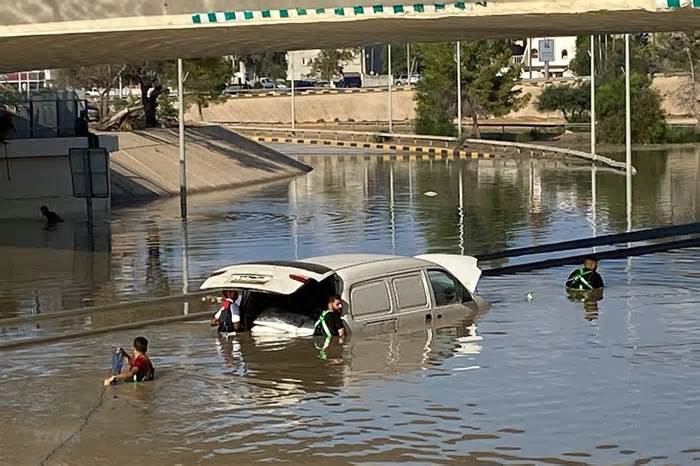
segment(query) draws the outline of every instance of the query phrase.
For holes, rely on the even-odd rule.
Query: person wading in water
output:
[[[597,258],[593,257],[587,257],[584,261],[583,267],[573,271],[569,276],[566,282],[566,287],[568,290],[579,291],[589,291],[604,288],[604,283],[601,275],[597,272],[598,264]]]

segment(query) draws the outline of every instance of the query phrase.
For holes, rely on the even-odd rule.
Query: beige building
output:
[[[302,80],[315,78],[311,72],[311,62],[317,57],[321,50],[317,49],[305,50],[291,51],[287,53],[287,79]],[[352,61],[344,66],[344,71],[362,73],[362,53],[356,53]]]

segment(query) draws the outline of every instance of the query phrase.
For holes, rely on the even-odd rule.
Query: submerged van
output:
[[[394,332],[404,325],[410,327],[422,323],[448,318],[470,318],[489,306],[475,292],[481,272],[474,257],[442,254],[432,254],[413,257],[350,254],[315,257],[300,261],[260,262],[234,265],[215,271],[201,286],[202,290],[236,289],[242,292],[241,319],[244,330],[310,335],[317,317],[326,308],[328,297],[339,294],[344,302],[343,319],[349,333],[382,332]]]

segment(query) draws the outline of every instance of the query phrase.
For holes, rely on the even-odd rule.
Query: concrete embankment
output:
[[[265,182],[293,176],[310,171],[309,167],[283,154],[219,126],[198,126],[186,128],[188,192],[201,192]],[[178,134],[176,129],[151,129],[118,134],[119,150],[111,154],[111,171],[112,199],[115,204],[141,200],[150,200],[179,194],[179,161]]]
[[[341,122],[371,122],[386,121],[388,117],[388,97],[385,92],[369,92],[367,93],[344,93],[321,95],[300,95],[295,98],[296,123]],[[247,98],[235,97],[203,109],[204,121],[213,122],[276,124],[291,124],[291,104],[289,96],[261,96]],[[654,79],[654,87],[662,96],[662,106],[669,120],[687,119],[692,113],[691,99],[687,98],[691,79],[685,76],[659,76]],[[531,96],[523,108],[497,120],[500,122],[565,123],[563,115],[557,111],[544,113],[537,110],[538,98],[544,88],[544,83],[525,83],[519,86],[523,93]],[[393,120],[397,122],[414,120],[415,116],[414,90],[398,89],[393,92],[392,99]],[[199,120],[198,113],[193,108],[186,117],[194,122]]]

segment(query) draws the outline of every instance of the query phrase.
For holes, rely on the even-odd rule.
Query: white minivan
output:
[[[443,254],[433,254],[411,257],[358,254],[345,254],[311,258],[300,261],[260,262],[234,265],[215,271],[201,286],[201,290],[220,290],[235,289],[242,292],[241,319],[245,331],[256,327],[288,333],[310,334],[318,315],[325,309],[328,297],[339,294],[344,302],[343,320],[350,333],[397,332],[401,326],[411,327],[424,322],[436,322],[441,319],[470,318],[488,307],[488,303],[476,294],[476,288],[481,272],[474,257]]]

